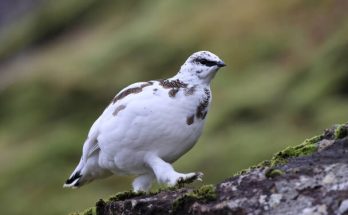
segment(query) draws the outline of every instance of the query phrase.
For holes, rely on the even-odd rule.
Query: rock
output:
[[[348,212],[348,199],[344,199],[346,200],[342,201],[338,210],[338,214],[343,214]]]
[[[102,215],[127,214],[252,214],[256,215],[261,214],[290,214],[316,215],[335,214],[348,214],[348,206],[348,125],[340,125],[326,130],[323,134],[305,141],[302,145],[287,148],[278,153],[270,160],[248,169],[216,185],[205,185],[198,189],[182,188],[164,190],[156,193],[144,194],[131,192],[120,194],[108,201],[99,200],[96,207],[96,213]]]

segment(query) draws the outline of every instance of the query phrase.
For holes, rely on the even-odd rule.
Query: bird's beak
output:
[[[221,67],[225,67],[226,65],[223,61],[219,61],[218,63],[217,61],[217,66],[221,68]]]

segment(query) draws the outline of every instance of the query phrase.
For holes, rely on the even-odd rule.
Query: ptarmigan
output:
[[[135,83],[125,88],[115,96],[110,104],[92,126],[83,147],[83,152],[79,164],[66,182],[63,187],[79,187],[98,178],[102,178],[113,174],[122,175],[137,175],[132,185],[134,191],[148,191],[156,178],[159,183],[173,186],[182,181],[201,180],[202,173],[190,173],[184,174],[175,171],[171,164],[192,148],[201,135],[205,120],[211,101],[210,83],[219,69],[226,65],[221,59],[209,51],[200,51],[191,55],[181,67],[180,71],[170,79]]]

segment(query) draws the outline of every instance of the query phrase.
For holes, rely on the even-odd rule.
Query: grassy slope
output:
[[[21,58],[14,60],[4,68],[6,80],[11,81],[15,74],[20,74],[12,85],[8,85],[0,94],[0,199],[3,214],[61,214],[85,208],[93,204],[96,199],[108,197],[116,192],[130,188],[130,177],[117,177],[93,183],[79,190],[64,190],[60,187],[78,160],[83,140],[90,125],[118,90],[131,82],[167,77],[173,74],[191,52],[203,49],[211,50],[221,56],[229,66],[218,74],[213,84],[213,104],[204,133],[197,146],[175,164],[178,169],[184,171],[200,170],[205,173],[205,183],[217,182],[231,175],[238,170],[259,162],[285,146],[298,143],[332,124],[347,121],[348,107],[346,83],[348,79],[347,62],[348,50],[346,5],[340,1],[298,1],[288,3],[271,2],[267,4],[253,1],[219,1],[212,5],[210,1],[175,1],[170,2],[153,1],[142,4],[137,3],[98,5],[59,37],[26,51]]]

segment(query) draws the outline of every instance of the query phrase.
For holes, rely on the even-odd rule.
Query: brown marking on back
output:
[[[133,87],[125,90],[120,93],[113,98],[112,103],[115,103],[120,100],[131,94],[134,94],[142,92],[143,88],[145,88],[145,87],[153,85],[153,82],[150,81],[150,82],[145,83],[141,85],[138,87]]]
[[[205,94],[205,97],[204,98],[197,107],[196,112],[196,117],[198,118],[205,119],[206,115],[207,115],[207,111],[206,110],[209,104],[210,96],[211,98],[210,92],[206,87],[204,90]]]
[[[179,90],[178,88],[172,88],[168,93],[170,97],[175,97]]]
[[[174,80],[159,80],[161,87],[162,85],[165,89],[174,88],[186,88],[187,86],[187,84],[183,82],[178,79]]]
[[[192,87],[185,89],[185,96],[193,95],[196,89],[194,88],[197,86],[192,86]]]
[[[155,83],[152,81],[148,81],[148,82],[141,85],[140,87],[142,88],[153,85]]]
[[[142,91],[142,88],[138,87],[133,87],[135,88],[130,88],[125,90],[116,96],[114,98],[112,101],[112,103],[116,103],[118,101],[122,99],[130,94],[134,94],[139,93]]]
[[[169,97],[170,97],[174,98],[180,89],[181,88],[185,88],[189,85],[183,82],[178,79],[175,80],[159,80],[159,84],[165,89],[171,89],[168,93]]]
[[[119,105],[121,106],[117,106],[113,113],[112,112],[113,116],[116,116],[120,111],[125,109],[127,107],[124,105]]]
[[[186,121],[187,125],[190,125],[194,123],[194,114],[192,115],[188,117],[187,117]]]

